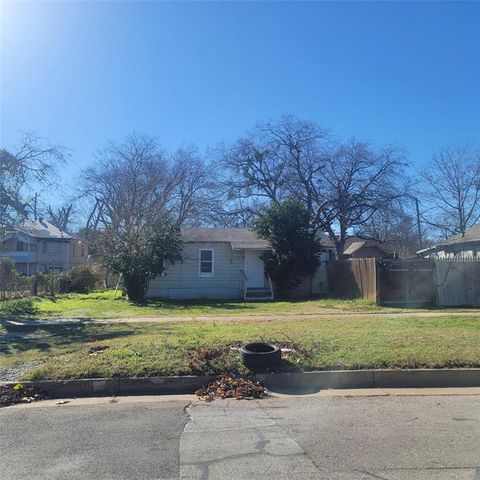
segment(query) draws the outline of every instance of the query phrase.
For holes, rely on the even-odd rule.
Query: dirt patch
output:
[[[90,348],[89,347],[88,354],[91,356],[97,356],[97,355],[102,353],[111,347],[107,346],[101,345],[99,346],[94,346]]]
[[[216,348],[204,347],[200,349],[192,351],[188,364],[188,369],[186,373],[197,375],[215,375],[226,374],[237,375],[241,374],[239,371],[238,357],[239,357],[236,345],[223,348]]]

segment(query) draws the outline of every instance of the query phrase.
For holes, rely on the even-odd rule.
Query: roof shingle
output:
[[[43,220],[39,221],[35,220],[25,220],[15,226],[14,230],[17,231],[22,232],[30,236],[35,238],[54,239],[72,239],[73,237],[65,232],[62,231],[56,227],[52,224]]]

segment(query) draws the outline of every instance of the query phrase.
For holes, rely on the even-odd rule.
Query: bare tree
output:
[[[51,206],[47,206],[47,215],[48,221],[54,225],[58,228],[63,231],[69,231],[69,226],[70,228],[73,212],[73,202],[65,205],[55,208]]]
[[[170,198],[174,188],[174,178],[165,153],[159,146],[155,138],[136,133],[131,135],[122,143],[111,143],[97,153],[95,165],[83,171],[83,184],[82,189],[84,197],[90,199],[93,205],[88,224],[104,228],[109,227],[129,233],[155,218],[160,213],[165,213]]]
[[[417,221],[416,216],[406,209],[403,202],[394,202],[377,211],[366,223],[358,227],[354,232],[357,236],[368,239],[373,239],[382,242],[392,242],[399,246],[401,256],[409,256],[413,254],[422,247],[419,236]]]
[[[127,231],[137,230],[147,223],[151,223],[160,216],[168,215],[177,226],[201,224],[208,211],[210,199],[209,192],[213,185],[214,180],[203,160],[194,147],[181,147],[171,155],[162,149],[155,138],[143,134],[135,133],[121,143],[111,143],[97,154],[96,164],[83,172],[82,196],[89,200],[89,210],[86,222],[86,231],[90,232],[109,227]]]
[[[366,142],[361,142],[353,138],[345,143],[338,146],[320,173],[321,182],[324,186],[324,194],[325,202],[319,210],[320,218],[326,231],[335,245],[338,257],[343,256],[347,236],[349,232],[367,223],[379,210],[401,198],[405,195],[407,189],[403,169],[406,164],[403,152],[392,147],[376,149]]]
[[[464,234],[467,229],[480,221],[480,151],[469,145],[458,145],[456,146],[443,146],[434,153],[430,162],[422,171],[422,181],[423,202],[425,208],[421,216],[425,222],[439,230],[445,236],[455,234]]]
[[[181,147],[174,152],[170,158],[174,185],[172,193],[172,197],[169,203],[169,210],[170,214],[176,221],[180,225],[198,226],[209,216],[210,212],[214,205],[216,184],[215,177],[210,169],[198,152],[194,146],[188,147]]]
[[[376,149],[367,143],[352,139],[344,143],[336,143],[328,131],[311,122],[299,120],[291,116],[284,116],[279,121],[260,123],[248,137],[239,140],[222,155],[222,165],[229,170],[230,176],[226,181],[233,199],[247,203],[245,207],[255,213],[255,208],[267,202],[277,202],[287,197],[299,198],[307,208],[312,227],[319,231],[326,231],[335,245],[338,257],[342,257],[348,232],[364,224],[382,207],[401,197],[406,190],[401,181],[405,160],[403,152],[392,147]]]
[[[52,144],[46,140],[36,136],[29,132],[22,132],[20,143],[16,150],[11,152],[5,149],[0,149],[0,227],[4,227],[20,219],[26,219],[33,209],[32,200],[32,193],[34,188],[43,188],[53,183],[55,179],[57,168],[65,162],[69,155],[64,147]]]
[[[238,204],[240,200],[244,208],[255,214],[260,207],[266,203],[279,201],[293,195],[303,195],[310,212],[314,207],[315,200],[311,196],[311,188],[316,174],[323,168],[322,145],[329,137],[328,132],[322,129],[312,122],[300,120],[293,116],[282,116],[278,121],[268,121],[260,123],[245,137],[239,139],[230,148],[222,149],[221,164],[230,174],[225,182],[229,199],[233,199]],[[304,188],[299,192],[298,187]]]

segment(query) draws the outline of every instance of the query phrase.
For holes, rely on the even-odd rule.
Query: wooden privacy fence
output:
[[[361,298],[376,300],[377,296],[376,267],[376,262],[374,258],[358,258],[360,259],[338,260],[332,261],[328,263],[327,268],[329,292],[332,297],[348,299]]]
[[[413,259],[411,260],[392,260],[379,263],[378,268],[378,292],[379,290],[378,302],[382,305],[410,307],[430,306],[436,304],[436,294],[434,284],[434,277],[435,265],[433,261],[428,259]]]
[[[480,258],[457,258],[437,260],[429,259],[392,260],[379,262],[372,258],[360,258],[362,259],[339,260],[330,262],[327,267],[329,292],[332,297],[349,299],[364,298],[376,300],[381,305],[405,307],[418,307],[438,305],[443,307],[456,306],[480,306]]]
[[[457,259],[436,260],[435,265],[436,269],[435,284],[437,291],[438,306],[480,306],[480,258],[464,258]]]

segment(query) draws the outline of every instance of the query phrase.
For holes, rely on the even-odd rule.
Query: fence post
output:
[[[38,278],[36,274],[35,273],[34,279],[32,283],[32,294],[33,296],[37,296],[38,294]]]

